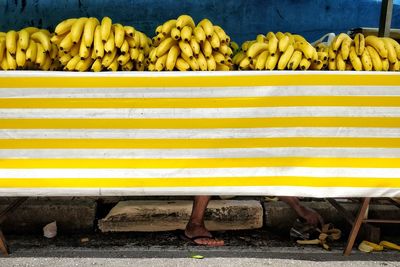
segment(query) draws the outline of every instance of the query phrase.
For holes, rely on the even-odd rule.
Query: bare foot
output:
[[[210,246],[223,246],[225,241],[221,240],[215,239],[212,235],[205,227],[203,224],[197,224],[189,222],[186,227],[185,231],[185,235],[191,239],[195,243],[199,245]],[[201,238],[196,238],[196,237],[200,237]]]

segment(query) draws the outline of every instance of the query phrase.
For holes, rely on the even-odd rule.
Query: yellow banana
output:
[[[289,43],[293,45],[295,42],[295,40],[292,34],[287,32],[285,33],[284,34],[289,37]]]
[[[71,35],[72,34],[68,33],[61,42],[59,46],[60,50],[65,51],[70,51],[70,50],[74,44],[73,43],[71,39]]]
[[[391,38],[384,38],[392,44],[395,50],[397,55],[397,59],[400,60],[400,44],[395,40]]]
[[[16,58],[16,62],[17,66],[21,68],[25,66],[26,60],[26,55],[24,51],[22,51],[22,49],[19,43],[17,45]]]
[[[230,39],[225,32],[220,26],[215,25],[213,26],[214,30],[214,34],[217,34],[219,39],[221,43],[229,43]]]
[[[193,58],[193,52],[191,47],[188,43],[181,40],[180,42],[179,40],[179,46],[181,50],[181,57],[185,59],[183,56],[184,55],[191,59]]]
[[[202,27],[200,26],[196,26],[198,27],[195,27],[194,31],[194,35],[196,40],[199,44],[202,44],[206,39],[206,35]]]
[[[318,58],[319,60],[323,61],[327,61],[328,59],[328,53],[326,52],[317,52]]]
[[[239,65],[242,60],[246,57],[247,58],[246,52],[245,54],[243,51],[241,51],[239,52],[234,56],[232,60],[234,65]]]
[[[96,25],[94,36],[93,48],[96,55],[96,58],[99,59],[103,58],[104,54],[104,47],[102,39],[101,28],[101,27],[99,24],[97,27]]]
[[[130,61],[128,63],[122,66],[122,70],[125,71],[132,71],[134,66],[133,67],[133,63],[134,62]]]
[[[185,26],[190,26],[188,27],[194,28],[195,26],[195,24],[191,16],[187,15],[182,15],[178,17],[176,21],[176,27],[178,30],[182,30]]]
[[[304,71],[309,69],[311,65],[311,61],[306,58],[302,58],[299,64],[300,68],[300,69]]]
[[[297,50],[295,50],[292,55],[288,63],[287,68],[291,70],[295,70],[297,69],[299,65],[301,60],[302,60],[302,52]]]
[[[63,21],[56,26],[55,30],[55,34],[58,35],[62,35],[70,31],[72,26],[77,20],[76,18],[72,18]],[[31,34],[33,33],[32,31]]]
[[[91,54],[90,48],[88,49],[85,43],[84,39],[82,39],[80,43],[79,54],[81,58],[81,60],[83,60],[89,57]]]
[[[310,66],[310,69],[313,70],[321,70],[323,67],[323,62],[319,60],[318,59],[316,63],[312,62]]]
[[[231,41],[233,42],[229,42],[231,43],[229,44],[231,48],[234,52],[236,55],[236,51],[237,53],[240,49],[239,45],[235,42]]]
[[[91,69],[91,70],[95,72],[99,72],[103,70],[102,69],[101,59],[96,59],[94,63],[92,64]]]
[[[7,50],[6,53],[5,51],[6,55],[4,55],[4,57],[2,61],[0,63],[0,69],[5,70],[5,71],[9,70],[9,68],[7,60],[7,52],[8,54]]]
[[[266,36],[265,36],[262,34],[258,34],[256,38],[256,41],[260,43],[262,43],[267,42]]]
[[[169,37],[168,38],[161,42],[159,46],[157,48],[156,53],[156,57],[158,58],[162,56],[167,53],[168,53],[169,49],[176,44],[176,42],[173,38]]]
[[[29,45],[30,37],[29,32],[23,29],[18,32],[18,37],[19,35],[18,41],[21,51],[25,52]]]
[[[120,24],[115,24],[113,26],[114,32],[114,36],[115,46],[120,49],[125,39],[125,32],[124,27]]]
[[[215,32],[209,40],[211,45],[213,49],[213,50],[218,51],[219,48],[221,43],[219,38],[217,34],[216,35]]]
[[[115,48],[111,53],[107,53],[103,58],[102,61],[102,65],[104,68],[108,68],[112,63],[116,57],[117,50]]]
[[[273,55],[269,49],[269,44],[256,42],[257,43],[253,43],[248,49],[246,53],[250,60],[251,59],[255,57],[259,54],[266,50],[269,50],[269,54],[272,55]],[[276,54],[276,49],[275,52]]]
[[[59,51],[56,45],[55,44],[51,44],[51,49],[49,53],[49,55],[52,60],[56,59]],[[61,53],[64,51],[60,51]]]
[[[79,54],[79,51],[81,42],[76,43],[78,44],[73,45],[73,46],[70,50],[69,52],[73,58],[74,56]]]
[[[216,63],[223,64],[225,63],[225,56],[218,52],[213,52],[212,55],[216,62]]]
[[[158,71],[162,71],[166,65],[166,61],[168,57],[168,54],[165,54],[163,55],[157,59],[156,63],[155,64],[155,70]]]
[[[268,59],[269,54],[268,50],[263,51],[260,55],[259,53],[259,55],[256,62],[255,67],[256,70],[264,70],[266,65],[267,57]]]
[[[197,61],[199,65],[199,67],[201,71],[206,71],[208,70],[208,66],[207,61],[204,55],[200,52],[198,55]]]
[[[180,54],[180,50],[178,45],[173,45],[169,50],[169,51],[167,55],[166,63],[165,64],[166,70],[171,71],[175,68],[176,62]]]
[[[155,63],[157,59],[157,56],[156,56],[158,48],[154,48],[150,51],[149,56],[150,61],[152,64],[156,64]],[[130,51],[131,55],[131,57],[133,60],[137,60],[132,56],[136,56],[136,52],[131,49]],[[135,48],[135,50],[138,50],[137,58],[139,54],[139,50]]]
[[[43,66],[43,65],[45,61],[46,53],[43,47],[40,43],[36,43],[37,48],[36,61],[35,61],[37,65]]]
[[[198,62],[197,61],[194,57],[192,58],[188,57],[185,53],[181,52],[181,56],[189,65],[192,71],[198,71],[200,67],[199,66]]]
[[[336,59],[336,53],[334,52],[332,47],[329,47],[328,52],[328,56],[330,61],[335,61]]]
[[[361,242],[358,247],[359,250],[363,252],[368,253],[372,252],[374,250],[373,247],[372,247],[368,245],[364,242]]]
[[[310,44],[307,42],[297,42],[298,49],[301,50],[306,58],[307,59],[310,61],[313,59],[314,55],[316,52],[315,48]],[[310,63],[311,65],[311,62]]]
[[[165,35],[162,33],[158,34],[157,36],[153,37],[152,43],[153,41],[153,46],[158,47],[160,43],[166,39],[166,35]],[[138,46],[136,44],[136,41],[134,40],[135,45],[132,46],[135,48],[136,48],[136,45],[137,47],[138,49],[140,46],[140,36],[139,34],[135,34],[135,38],[137,35],[138,39],[137,37],[138,40],[137,40],[139,44]],[[179,35],[180,35],[180,31],[178,30],[179,31]],[[172,35],[171,36],[172,38]]]
[[[16,53],[17,45],[18,33],[12,30],[6,33],[6,47],[8,52],[13,55]]]
[[[125,53],[127,54],[121,55],[117,58],[118,64],[122,66],[128,63],[128,62],[131,58],[129,53]]]
[[[352,43],[352,41],[349,37],[348,39],[346,39],[342,42],[341,49],[342,56],[343,60],[347,60],[350,52],[350,47]]]
[[[161,33],[162,33],[162,26],[164,25],[160,25],[156,27],[155,34],[157,35]]]
[[[144,52],[139,52],[138,58],[137,58],[136,62],[140,64],[143,64],[145,59],[145,57],[143,53]]]
[[[124,40],[124,41],[120,49],[122,55],[129,54],[129,45],[127,40]]]
[[[384,71],[388,71],[390,67],[390,64],[388,59],[387,58],[385,59],[380,60],[382,61],[382,70]]]
[[[382,71],[383,69],[382,61],[380,57],[378,52],[371,46],[367,45],[366,48],[367,49],[372,61],[374,70],[377,71]],[[367,40],[368,36],[366,39],[366,44],[368,43]]]
[[[388,59],[390,62],[391,63],[395,63],[397,60],[397,55],[394,47],[392,43],[388,40],[390,38],[384,38],[380,39],[384,42],[385,47],[388,52]]]
[[[100,24],[97,18],[90,17],[86,22],[84,26],[83,35],[83,40],[87,48],[89,48],[91,47],[93,43],[95,30],[98,25]]]
[[[385,248],[391,249],[395,250],[400,251],[400,246],[396,244],[386,241],[381,241],[379,244],[379,245],[384,247]]]
[[[119,66],[118,63],[117,59],[115,58],[112,62],[107,68],[107,72],[108,71],[116,72],[117,71]]]
[[[197,42],[195,38],[192,38],[190,41],[190,45],[192,49],[194,56],[197,57],[200,53],[200,46],[198,42]]]
[[[1,38],[0,36],[0,63],[3,60],[6,47],[6,43],[5,38]]]
[[[145,65],[139,62],[136,62],[136,66],[134,67],[136,67],[136,71],[144,71],[145,69]]]
[[[218,64],[218,62],[216,66],[216,71],[229,71],[230,69],[230,67],[226,65],[222,64]]]
[[[398,60],[395,61],[397,62],[390,64],[390,66],[389,70],[392,71],[399,71],[400,69],[400,61]]]
[[[94,60],[90,57],[87,58],[83,60],[82,59],[76,64],[75,69],[76,70],[80,72],[83,72],[88,70],[92,64]]]
[[[358,56],[362,56],[363,53],[365,48],[365,38],[363,34],[359,33],[357,34],[356,34],[354,38],[355,48],[356,53]]]
[[[347,39],[351,39],[346,33],[342,33],[337,36],[336,36],[331,45],[333,49],[334,52],[336,53],[339,49],[343,41]]]
[[[173,29],[172,27],[171,33],[171,37],[176,40],[179,40],[181,37],[181,31],[179,30],[175,27]]]
[[[336,59],[336,69],[339,71],[345,71],[346,69],[346,64],[342,57],[342,54],[340,53],[338,53]]]
[[[318,53],[319,52],[327,52],[329,48],[323,43],[319,43],[315,45],[315,47]]]
[[[53,61],[47,53],[45,57],[44,63],[40,66],[41,70],[48,71],[50,68],[53,62]]]
[[[176,22],[178,22],[174,19],[170,20],[169,20],[162,25],[162,32],[165,36],[169,35],[172,29],[172,28],[176,27]],[[179,28],[178,30],[180,30]]]
[[[218,51],[224,55],[224,56],[228,56],[232,55],[232,49],[231,51],[229,47],[226,43],[222,43],[224,44],[221,44]]]
[[[77,55],[70,59],[70,60],[66,65],[64,69],[69,71],[73,71],[80,60],[80,59],[79,55]]]
[[[104,43],[105,42],[109,39],[110,32],[111,34],[112,26],[112,20],[108,17],[104,17],[101,22],[101,26],[100,24],[101,30],[101,39]]]
[[[179,57],[176,62],[176,68],[180,71],[186,71],[190,69],[190,66],[183,58]]]
[[[116,51],[115,46],[115,39],[113,31],[111,31],[109,35],[109,39],[107,41],[104,45],[104,48],[105,52],[110,53],[112,53],[115,49]]]
[[[280,57],[280,53],[277,49],[275,53],[273,56],[270,52],[266,61],[265,68],[267,70],[274,70],[276,67],[278,63]]]
[[[293,35],[288,34],[289,37],[292,36],[295,42],[307,42],[307,40],[302,36],[297,34],[293,34]]]
[[[328,69],[331,71],[335,71],[336,69],[336,59],[332,59],[334,60],[329,60],[328,65]]]
[[[59,59],[61,64],[65,66],[72,58],[72,56],[68,53],[66,54],[65,54],[61,57]]]
[[[30,40],[30,43],[28,49],[26,51],[26,61],[31,62],[36,62],[37,51],[37,47],[36,43],[32,40]]]
[[[206,58],[209,58],[212,54],[212,47],[209,41],[207,40],[205,40],[201,45],[201,49]]]
[[[294,52],[294,48],[293,45],[289,45],[285,51],[280,57],[278,64],[278,70],[284,70],[288,64],[289,61],[291,57]]]
[[[136,61],[138,58],[140,53],[139,49],[135,48],[130,48],[129,52],[131,59]],[[153,50],[154,52],[155,55],[155,49]],[[154,59],[154,63],[155,61],[157,59]]]
[[[278,40],[273,32],[268,32],[267,37],[266,35],[268,42],[268,47],[270,56],[274,56],[278,49],[278,45],[279,41]]]
[[[279,42],[284,36],[287,36],[285,34],[281,32],[277,32],[276,34],[275,32],[275,36],[278,38]]]
[[[285,52],[287,48],[288,48],[290,44],[290,40],[288,36],[284,35],[283,35],[279,41],[278,48],[279,46],[279,51],[281,52]]]
[[[85,24],[88,19],[89,18],[83,17],[78,19],[77,20],[72,26],[71,29],[71,39],[74,44],[78,43],[81,38]]]
[[[207,60],[206,58],[207,66],[207,70],[210,71],[215,71],[216,69],[216,62],[214,58],[215,57],[210,56]]]
[[[364,49],[364,51],[361,57],[361,63],[362,61],[363,69],[366,71],[371,71],[373,69],[373,65],[372,60],[369,53],[367,49]]]
[[[203,19],[203,20],[199,22],[198,26],[202,27],[207,38],[211,38],[214,32],[214,28],[213,25],[210,20],[206,19]]]
[[[139,34],[139,47],[142,51],[143,50],[147,47],[148,47],[148,43],[147,36],[143,33],[139,31],[136,32]]]
[[[385,59],[388,55],[388,51],[386,50],[384,42],[379,38],[375,36],[367,36],[365,39],[365,45],[373,47],[380,56],[381,57]],[[372,53],[369,50],[370,54]]]
[[[132,38],[135,34],[136,31],[134,27],[130,26],[124,26],[124,31],[126,36],[128,36]],[[127,68],[129,68],[128,65]],[[132,66],[133,68],[133,63]]]
[[[31,39],[37,42],[40,42],[46,52],[50,52],[51,48],[51,44],[49,36],[48,36],[42,32],[39,31],[31,35]]]
[[[189,26],[184,26],[181,30],[180,35],[182,40],[188,42],[191,38],[193,29]]]

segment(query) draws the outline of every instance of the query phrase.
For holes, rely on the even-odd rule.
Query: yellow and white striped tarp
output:
[[[318,197],[379,197],[400,197],[400,77],[399,73],[345,72],[272,72],[158,73],[112,73],[0,72],[0,196],[87,195],[191,195],[195,194],[244,195],[288,195]]]

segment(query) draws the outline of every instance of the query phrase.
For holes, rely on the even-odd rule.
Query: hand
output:
[[[319,223],[322,227],[324,224],[323,218],[314,210],[306,207],[301,205],[297,212],[300,217],[304,219],[307,223],[314,226],[318,226]]]

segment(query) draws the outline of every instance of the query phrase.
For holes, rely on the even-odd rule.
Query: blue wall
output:
[[[9,29],[16,29],[26,26],[37,26],[52,29],[57,23],[65,18],[83,16],[95,16],[99,18],[108,15],[115,21],[127,25],[132,25],[152,36],[154,28],[160,23],[183,13],[191,14],[198,21],[205,17],[222,26],[235,41],[240,42],[250,39],[254,39],[257,34],[272,31],[295,32],[303,35],[311,41],[328,32],[342,32],[354,27],[378,27],[381,1],[371,0],[245,0],[200,0],[196,1],[178,0],[70,0],[0,0],[0,31],[5,31]],[[395,0],[392,27],[400,29],[400,0]]]

